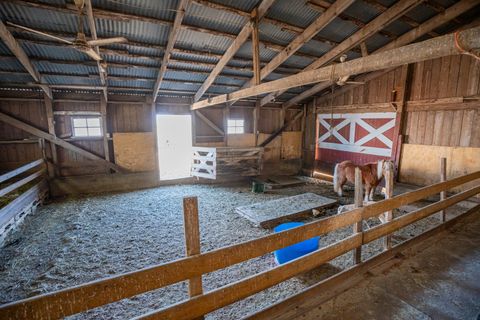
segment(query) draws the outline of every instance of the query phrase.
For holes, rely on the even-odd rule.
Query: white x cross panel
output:
[[[396,112],[387,112],[385,113],[370,113],[348,114],[318,114],[319,125],[328,131],[321,135],[318,140],[318,144],[320,148],[376,155],[390,157],[392,149],[393,143],[392,139],[386,136],[384,133],[395,127]],[[365,119],[391,119],[377,129],[365,121]],[[386,147],[378,147],[366,146],[364,145],[375,138],[381,141]],[[357,125],[362,128],[368,133],[363,136],[357,138],[356,129]],[[338,132],[348,126],[349,133],[348,139]],[[343,120],[331,128],[330,119],[339,120]],[[327,142],[331,136],[335,137],[340,142]]]

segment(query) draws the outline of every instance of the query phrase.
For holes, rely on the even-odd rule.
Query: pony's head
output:
[[[385,171],[389,171],[393,173],[395,168],[394,162],[391,160],[380,160],[383,162],[382,165],[382,175],[385,175]]]

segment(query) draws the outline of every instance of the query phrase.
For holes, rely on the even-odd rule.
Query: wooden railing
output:
[[[32,204],[36,204],[38,200],[46,196],[47,189],[46,182],[42,180],[42,181],[31,187],[5,206],[0,209],[0,243],[2,242],[7,233],[13,228],[16,223],[16,220],[22,219],[31,208]],[[0,175],[0,184],[34,169],[39,169],[34,172],[8,185],[0,190],[0,198],[20,188],[30,182],[40,177],[44,176],[46,171],[45,167],[45,163],[43,159],[39,159],[4,174]]]
[[[2,319],[53,319],[67,316],[163,287],[182,281],[198,278],[205,274],[257,257],[316,236],[355,224],[361,221],[464,184],[480,178],[480,170],[473,173],[442,182],[363,207],[310,223],[299,227],[238,244],[221,248],[201,254],[197,254],[173,261],[54,292],[41,295],[1,306],[0,315]],[[300,258],[279,266],[193,297],[181,302],[138,317],[144,319],[193,319],[252,295],[301,273],[319,266],[341,255],[358,248],[376,239],[386,236],[403,227],[480,193],[480,184],[472,188],[365,231],[359,230],[348,237]]]

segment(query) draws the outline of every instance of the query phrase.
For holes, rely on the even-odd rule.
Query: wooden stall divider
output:
[[[359,208],[363,207],[363,193],[362,174],[360,169],[357,166],[355,169],[355,183],[354,206],[355,208]],[[357,264],[361,263],[362,245],[354,249],[354,263]],[[363,220],[356,222],[353,226],[353,233],[355,234],[363,232],[363,225],[362,227]]]
[[[388,166],[386,171],[385,172],[385,199],[389,199],[393,197],[394,172],[390,166]],[[389,235],[385,237],[384,244],[384,250],[388,250],[392,248],[392,235]],[[385,217],[386,223],[392,221],[393,217],[393,210],[388,210],[390,211],[385,212]]]
[[[444,157],[442,157],[440,163],[440,182],[442,182],[446,181],[446,160],[448,160]],[[441,211],[440,210],[441,220],[443,222],[447,221],[446,220],[446,209],[445,209]],[[440,201],[447,199],[446,198],[446,190],[445,190],[440,193]]]
[[[183,199],[184,221],[185,243],[186,249],[186,253],[187,257],[190,256],[200,254],[200,232],[199,225],[198,206],[198,202],[197,197],[186,197]],[[189,279],[189,296],[194,297],[203,294],[202,279],[202,275]],[[204,319],[204,317],[202,316],[196,319]]]

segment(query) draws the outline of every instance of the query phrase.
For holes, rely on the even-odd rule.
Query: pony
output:
[[[376,162],[371,162],[364,165],[357,165],[348,160],[335,165],[333,181],[334,185],[334,191],[338,193],[339,197],[343,195],[343,186],[347,181],[353,183],[355,182],[355,168],[358,167],[362,174],[362,180],[365,190],[365,194],[364,201],[372,200],[376,188],[384,177],[384,170],[393,170],[394,165],[392,161],[388,160],[380,160]]]

